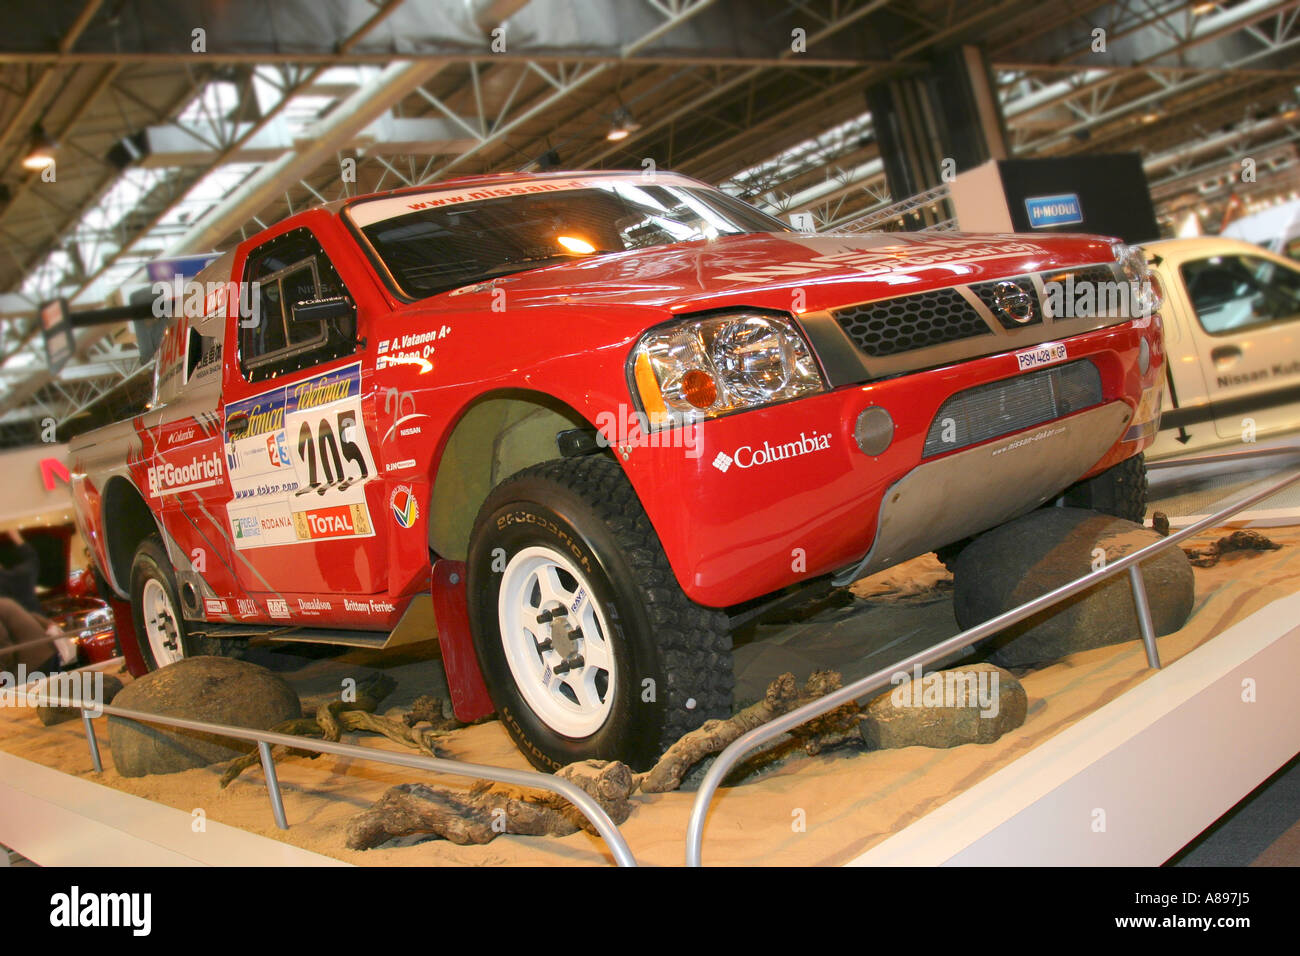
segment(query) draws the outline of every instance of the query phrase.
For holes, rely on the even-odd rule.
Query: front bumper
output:
[[[696,602],[717,608],[735,605],[822,574],[835,573],[844,582],[987,529],[1038,506],[1069,486],[1143,450],[1153,440],[1147,428],[1127,434],[1145,390],[1154,388],[1164,374],[1158,322],[1133,321],[1065,339],[1069,361],[1088,359],[1100,371],[1102,400],[1091,408],[945,454],[925,456],[925,438],[942,403],[957,392],[1022,374],[1014,353],[1003,353],[857,386],[846,386],[818,396],[714,420],[696,427],[656,433],[649,442],[624,448],[624,466],[660,538],[681,587]],[[873,404],[888,411],[895,425],[893,440],[878,456],[863,454],[853,436],[859,413]],[[1144,374],[1138,364],[1142,340],[1152,357]]]

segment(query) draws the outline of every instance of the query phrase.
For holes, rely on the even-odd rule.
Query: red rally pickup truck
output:
[[[78,523],[109,586],[131,601],[139,644],[125,649],[138,671],[194,654],[227,652],[254,636],[382,647],[439,639],[456,714],[466,720],[495,711],[533,764],[550,769],[583,757],[620,758],[643,767],[687,729],[731,711],[730,627],[740,613],[816,579],[843,583],[933,549],[954,549],[971,536],[1053,500],[1082,504],[1140,520],[1146,503],[1142,452],[1157,431],[1163,363],[1160,320],[1141,254],[1103,237],[930,234],[803,235],[722,192],[680,175],[615,172],[486,176],[340,201],[295,215],[224,254],[184,287],[156,289],[169,323],[156,359],[154,402],[143,415],[84,435],[72,444]],[[1108,285],[1136,290],[1130,300],[1080,306],[1052,292]]]

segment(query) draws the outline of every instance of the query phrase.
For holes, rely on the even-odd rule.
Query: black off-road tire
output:
[[[694,604],[681,590],[654,529],[619,464],[607,458],[590,456],[545,462],[519,472],[494,489],[483,504],[472,531],[467,564],[470,623],[482,672],[501,719],[521,750],[537,768],[550,771],[582,759],[618,759],[639,770],[648,768],[670,744],[709,719],[730,717],[734,678],[726,614]],[[517,687],[503,647],[498,601],[506,563],[524,548],[540,545],[558,550],[586,574],[608,625],[615,664],[608,715],[597,730],[585,737],[568,737],[554,730],[531,708]],[[646,700],[647,688],[653,689],[653,701]]]
[[[1144,455],[1138,454],[1115,465],[1095,477],[1079,483],[1066,490],[1063,496],[1063,504],[1068,507],[1086,508],[1108,514],[1140,524],[1144,523],[1147,505],[1148,482]]]
[[[211,638],[189,634],[184,620],[173,570],[161,538],[157,535],[151,535],[141,542],[133,559],[130,582],[130,605],[141,656],[149,670],[153,671],[159,668],[148,639],[141,600],[146,581],[152,578],[159,580],[170,599],[179,632],[179,641],[184,657],[211,656],[242,658],[246,649],[246,642],[233,639]]]

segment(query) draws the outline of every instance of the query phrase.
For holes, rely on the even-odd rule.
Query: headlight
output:
[[[1150,317],[1161,305],[1164,298],[1157,278],[1148,265],[1145,252],[1140,247],[1117,243],[1115,247],[1116,258],[1132,291],[1133,317]]]
[[[778,315],[756,312],[743,312],[686,321],[646,333],[632,352],[632,378],[644,412],[653,427],[681,425],[820,392],[825,388],[818,366],[808,346],[790,319]]]

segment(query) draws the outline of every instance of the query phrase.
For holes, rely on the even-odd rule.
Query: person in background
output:
[[[34,547],[15,529],[9,529],[0,545],[0,668],[9,669],[21,663],[29,670],[54,671],[76,660],[76,647],[59,627],[43,615],[36,589],[39,571],[39,557]],[[18,650],[6,650],[17,645],[27,645]]]

